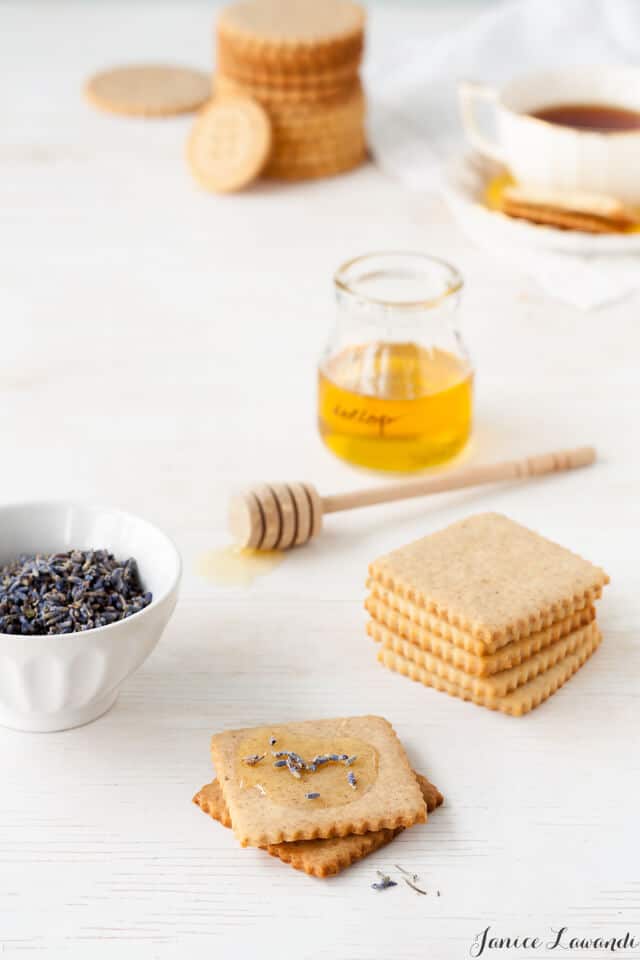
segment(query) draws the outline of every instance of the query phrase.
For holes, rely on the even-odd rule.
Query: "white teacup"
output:
[[[476,150],[506,165],[516,180],[526,186],[605,193],[632,204],[640,204],[640,130],[600,132],[563,126],[531,116],[531,112],[563,104],[597,104],[640,111],[640,67],[570,67],[550,72],[527,74],[511,82],[500,90],[467,82],[459,84],[459,99],[462,122],[469,141]],[[493,138],[484,132],[478,121],[477,108],[483,102],[493,116]]]

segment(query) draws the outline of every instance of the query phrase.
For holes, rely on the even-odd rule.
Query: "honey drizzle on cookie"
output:
[[[376,780],[378,763],[377,752],[370,744],[351,738],[341,738],[340,742],[331,744],[332,752],[326,751],[327,743],[319,738],[303,736],[288,737],[287,747],[296,747],[296,749],[268,749],[278,738],[261,734],[245,740],[239,747],[238,776],[243,786],[248,789],[256,789],[273,802],[285,805],[298,805],[312,800],[315,806],[325,807],[346,804],[366,792]],[[314,781],[311,789],[310,779]]]

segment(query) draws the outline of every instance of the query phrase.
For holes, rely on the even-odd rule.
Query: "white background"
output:
[[[259,185],[241,196],[211,197],[197,191],[182,159],[189,118],[145,123],[94,113],[81,99],[82,80],[96,68],[128,60],[171,59],[208,67],[214,11],[209,3],[17,3],[0,5],[1,120],[0,133],[0,453],[2,498],[79,497],[111,502],[156,521],[178,542],[186,564],[181,602],[161,644],[102,720],[76,731],[41,736],[0,730],[0,944],[8,956],[172,957],[419,958],[450,960],[466,957],[475,933],[490,923],[500,935],[543,935],[566,923],[576,935],[640,933],[638,854],[638,519],[638,301],[585,315],[545,299],[534,285],[467,245],[438,200],[409,194],[370,166],[336,180],[293,186]],[[467,458],[480,462],[593,441],[602,455],[598,467],[524,486],[472,491],[329,518],[323,538],[247,589],[214,587],[196,575],[200,555],[225,542],[224,517],[229,490],[252,481],[309,479],[327,494],[372,481],[330,457],[315,430],[315,365],[332,318],[331,274],[343,258],[389,247],[430,251],[455,261],[465,275],[464,331],[477,368],[477,430]],[[613,581],[599,607],[604,643],[591,662],[555,697],[523,720],[504,717],[431,691],[381,669],[365,633],[364,582],[369,559],[476,510],[501,510],[606,567]],[[226,727],[365,712],[384,714],[395,725],[415,766],[441,787],[447,802],[430,820],[333,880],[311,879],[258,851],[238,849],[230,832],[208,820],[189,801],[211,774],[209,734]],[[425,41],[477,14],[482,4],[389,4],[372,10],[370,57],[408,30],[424,32]],[[419,873],[431,894],[422,898],[403,886],[378,894],[370,888],[376,869],[395,862]],[[495,957],[546,956],[546,952],[492,951]]]

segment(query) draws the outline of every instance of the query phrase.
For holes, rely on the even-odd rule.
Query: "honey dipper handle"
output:
[[[322,508],[324,514],[454,490],[488,483],[532,477],[588,466],[596,460],[596,450],[592,447],[582,447],[571,450],[558,451],[522,459],[462,468],[450,473],[433,476],[403,483],[323,497]]]

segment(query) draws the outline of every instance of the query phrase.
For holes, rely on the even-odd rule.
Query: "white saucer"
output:
[[[449,165],[445,172],[443,183],[444,196],[460,225],[471,238],[481,246],[488,244],[503,248],[527,250],[545,250],[586,255],[631,254],[640,252],[640,233],[622,234],[593,234],[572,230],[563,230],[511,218],[500,212],[491,210],[484,204],[484,194],[489,181],[505,170],[499,165],[477,154],[468,154]]]

